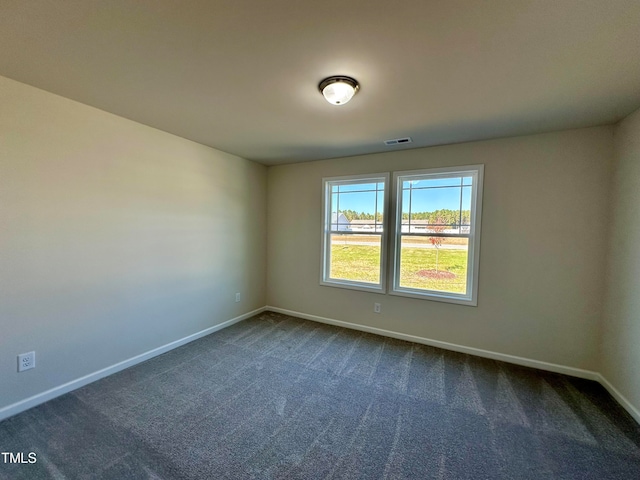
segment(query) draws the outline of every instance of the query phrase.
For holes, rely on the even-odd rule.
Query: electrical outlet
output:
[[[241,294],[239,292],[235,294],[235,302],[240,302],[241,298]]]
[[[18,372],[20,372],[34,368],[35,368],[35,351],[26,353],[18,355]]]
[[[374,303],[374,313],[379,314],[381,313],[381,304],[379,303]]]

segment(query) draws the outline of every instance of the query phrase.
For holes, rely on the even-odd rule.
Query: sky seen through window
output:
[[[411,212],[430,212],[443,209],[456,210],[471,210],[471,177],[449,177],[445,178],[426,179],[415,181],[403,181],[403,212],[409,212],[409,194],[411,191]],[[332,187],[332,211],[336,210],[339,194],[339,207],[340,211],[352,210],[358,212],[373,214],[376,206],[376,183],[343,185]],[[378,190],[378,212],[383,211],[381,203],[382,197],[382,192]],[[383,187],[380,183],[378,188]]]

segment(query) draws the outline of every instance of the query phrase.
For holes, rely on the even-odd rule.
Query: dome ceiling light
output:
[[[351,99],[359,89],[359,83],[354,79],[347,76],[332,76],[321,81],[318,88],[328,102],[334,105],[343,105],[350,101]]]

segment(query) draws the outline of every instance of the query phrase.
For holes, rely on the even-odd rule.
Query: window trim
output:
[[[322,196],[323,207],[321,233],[322,237],[321,250],[320,284],[324,286],[336,287],[383,294],[386,293],[387,277],[388,227],[390,223],[388,217],[389,213],[390,185],[390,176],[389,172],[364,174],[322,178]],[[332,233],[330,228],[331,220],[331,186],[336,183],[346,184],[350,183],[363,183],[362,180],[371,180],[367,183],[384,183],[384,189],[382,209],[383,217],[382,224],[380,260],[380,284],[339,279],[333,279],[329,278],[330,266],[330,256],[327,249],[331,244],[330,238]]]
[[[462,166],[444,167],[393,172],[392,197],[395,203],[392,221],[393,233],[391,240],[391,261],[387,272],[388,276],[388,283],[391,287],[388,293],[392,295],[451,303],[477,307],[479,267],[484,169],[483,164]],[[405,178],[413,175],[417,176],[447,174],[459,174],[469,172],[473,176],[471,201],[470,222],[473,227],[470,231],[469,238],[469,250],[467,266],[467,279],[468,291],[466,295],[430,290],[425,290],[399,286],[400,270],[400,248],[402,232],[402,188],[401,183]]]

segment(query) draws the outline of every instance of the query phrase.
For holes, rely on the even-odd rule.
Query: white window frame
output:
[[[322,241],[320,277],[320,285],[337,287],[377,293],[385,293],[387,276],[386,270],[388,245],[388,231],[390,223],[388,219],[389,210],[389,185],[390,173],[380,173],[322,178],[323,198],[322,233]],[[331,230],[331,186],[338,184],[356,184],[358,183],[384,183],[384,190],[382,212],[383,217],[382,224],[380,262],[380,280],[378,284],[342,279],[330,278],[330,269],[331,235],[339,232]],[[357,235],[357,232],[349,232],[349,235]],[[372,234],[369,232],[365,232],[367,236]]]
[[[472,165],[468,166],[450,167],[394,172],[392,197],[395,203],[394,233],[392,237],[391,250],[393,254],[392,266],[389,270],[389,283],[391,287],[389,294],[472,306],[477,306],[481,227],[484,165]],[[400,263],[402,227],[402,182],[411,177],[422,177],[445,178],[452,175],[459,176],[469,176],[473,177],[472,184],[470,219],[471,227],[468,235],[467,282],[467,294],[460,294],[431,290],[427,290],[400,286]]]

